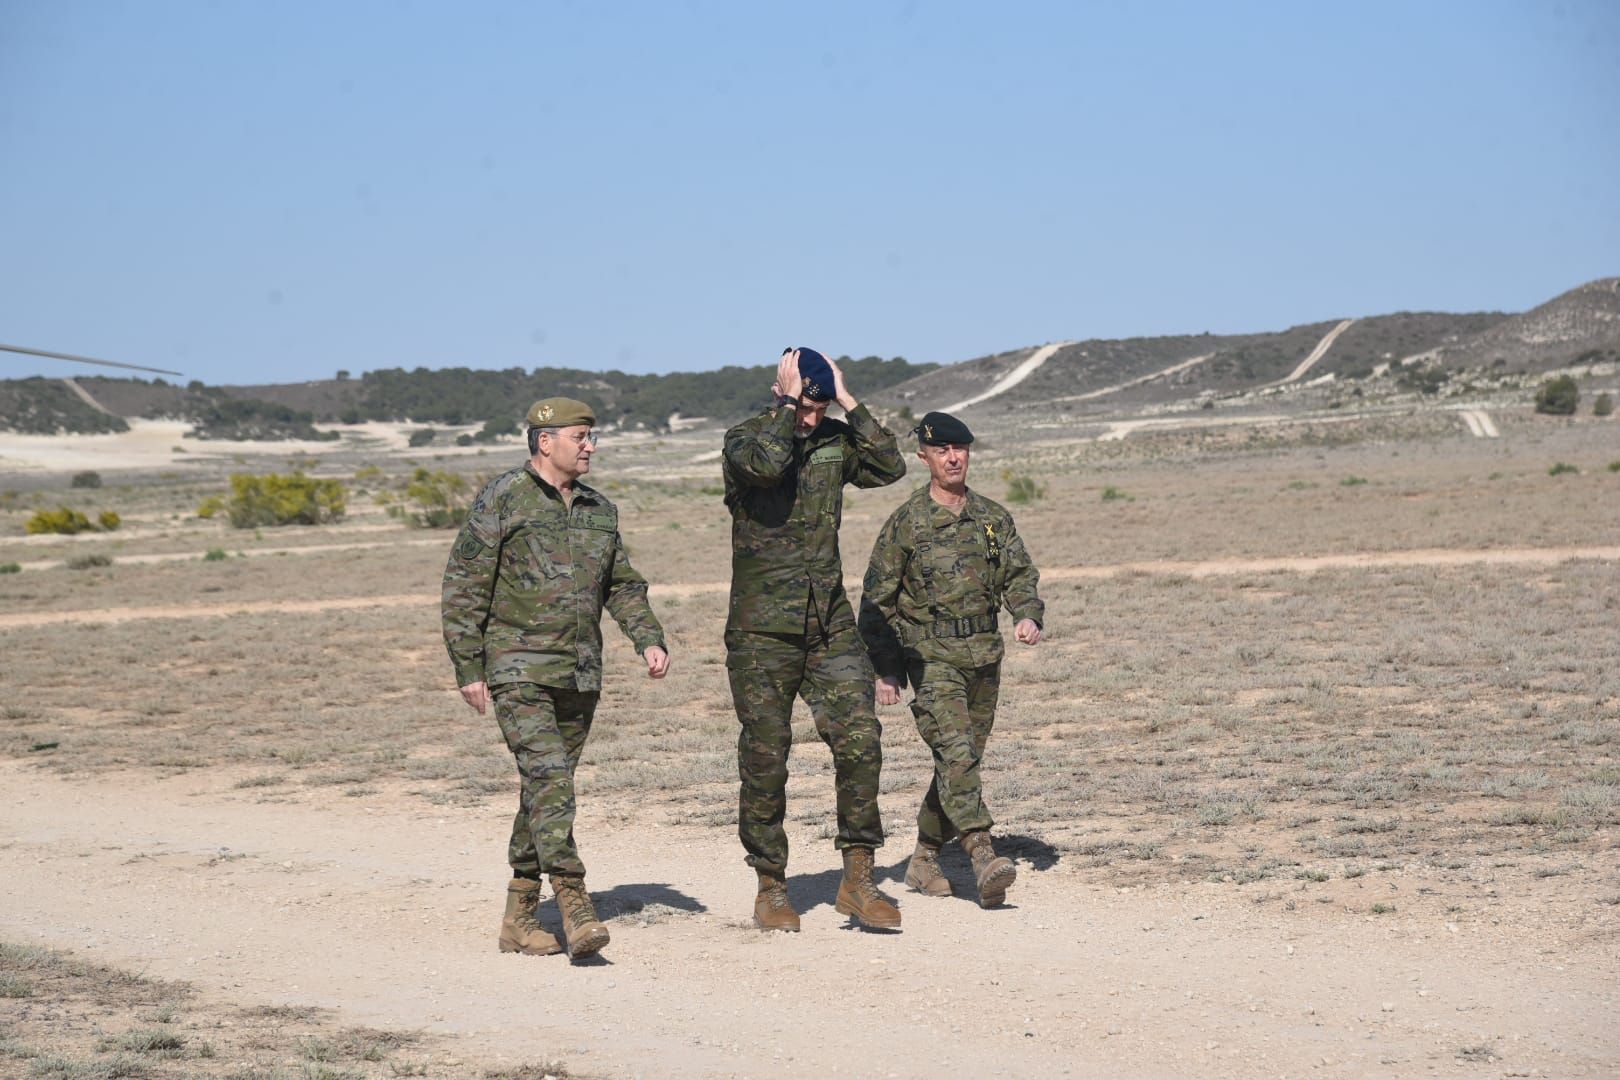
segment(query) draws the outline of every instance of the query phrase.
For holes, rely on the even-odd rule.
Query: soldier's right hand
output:
[[[491,702],[491,697],[487,683],[480,681],[458,688],[465,703],[481,715],[485,713]]]
[[[774,392],[797,401],[801,398],[803,381],[798,368],[799,351],[795,348],[782,356],[773,388]]]
[[[899,705],[901,698],[901,688],[899,679],[891,676],[877,678],[875,683],[876,699],[878,705],[883,706]]]

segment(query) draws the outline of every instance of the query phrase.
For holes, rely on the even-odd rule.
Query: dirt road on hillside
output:
[[[1614,1012],[1616,941],[1572,916],[1533,917],[1527,897],[1501,897],[1501,926],[1482,918],[1458,925],[1439,903],[1424,904],[1419,870],[1376,888],[1403,888],[1400,913],[1375,919],[1315,903],[1259,905],[1234,887],[1195,883],[1122,891],[1081,882],[1061,861],[1038,869],[1025,859],[1008,907],[986,913],[968,901],[901,894],[903,932],[877,935],[847,928],[831,907],[837,876],[834,850],[795,825],[790,890],[805,914],[803,934],[766,936],[748,926],[753,881],[728,830],[610,825],[602,800],[584,800],[579,829],[593,890],[615,938],[598,964],[571,967],[564,958],[500,955],[495,948],[508,820],[502,810],[429,807],[403,794],[336,800],[343,805],[257,801],[224,769],[165,780],[97,774],[92,799],[82,784],[6,762],[0,769],[9,804],[0,833],[0,937],[73,949],[84,958],[190,982],[230,1001],[329,1006],[347,1023],[428,1030],[454,1037],[467,1057],[488,1063],[560,1058],[577,1074],[620,1076],[1266,1076],[1611,1075],[1620,1055]],[[900,873],[899,844],[879,852],[885,875]]]

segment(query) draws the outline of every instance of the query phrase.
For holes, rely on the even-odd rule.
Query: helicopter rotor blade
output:
[[[118,368],[152,372],[183,377],[183,373],[160,368],[103,360],[70,354],[60,353],[4,344],[0,344],[0,350],[61,360]]]

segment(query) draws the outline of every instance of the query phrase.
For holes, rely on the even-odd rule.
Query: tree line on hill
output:
[[[184,419],[192,425],[185,437],[234,440],[337,439],[340,434],[315,428],[315,423],[408,422],[453,426],[483,423],[475,441],[486,441],[519,428],[521,418],[532,401],[551,396],[576,397],[593,406],[601,424],[664,431],[675,414],[731,424],[767,403],[774,365],[730,366],[713,371],[642,375],[561,368],[486,370],[464,368],[383,369],[311,383],[236,387],[208,386],[195,380],[183,387],[166,381],[83,376],[76,381],[115,412],[151,419]],[[61,379],[36,378],[0,381],[0,428],[32,433],[87,433],[128,429],[122,417],[98,411],[74,394]],[[874,393],[940,366],[871,356],[858,359],[838,358],[852,386],[861,394]]]

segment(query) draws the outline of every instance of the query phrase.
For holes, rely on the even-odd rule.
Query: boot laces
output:
[[[589,898],[582,886],[556,890],[559,905],[563,910],[567,922],[572,925],[595,921],[595,912]]]
[[[785,883],[780,881],[774,881],[761,890],[761,894],[765,901],[768,908],[777,910],[790,907],[790,902]]]

